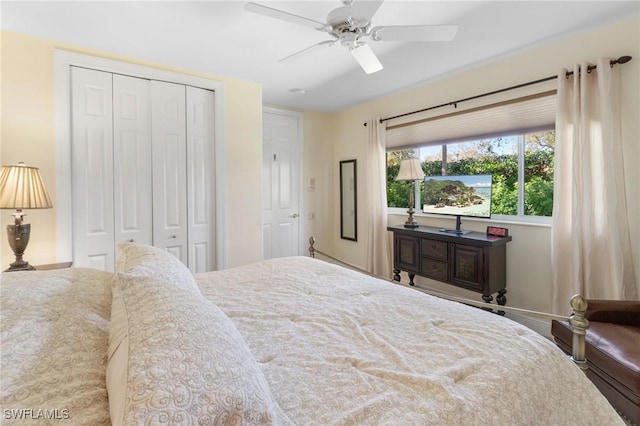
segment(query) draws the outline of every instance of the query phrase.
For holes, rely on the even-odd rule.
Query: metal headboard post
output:
[[[315,258],[315,252],[316,250],[314,246],[315,242],[315,239],[312,235],[309,239],[309,253],[310,257]]]
[[[587,330],[589,327],[589,321],[584,317],[588,306],[587,301],[579,294],[573,296],[570,301],[570,305],[574,313],[569,317],[569,321],[572,327],[573,336],[572,343],[572,354],[571,358],[582,370],[586,371],[588,367],[586,359],[586,343],[585,339]]]

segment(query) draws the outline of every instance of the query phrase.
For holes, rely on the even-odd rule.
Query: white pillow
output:
[[[129,276],[152,276],[162,278],[176,284],[181,284],[190,287],[197,288],[193,275],[186,266],[180,260],[170,253],[162,249],[156,247],[134,243],[124,243],[119,245],[120,255],[118,261],[118,272],[127,274]]]
[[[112,424],[277,424],[290,423],[271,395],[266,380],[243,339],[229,318],[215,305],[204,298],[197,290],[153,277],[137,277],[119,273],[114,282],[110,347],[107,371],[107,383]]]

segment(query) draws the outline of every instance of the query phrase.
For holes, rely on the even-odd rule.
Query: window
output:
[[[458,175],[489,174],[493,175],[492,196],[492,215],[501,216],[505,219],[526,219],[531,220],[535,217],[548,217],[552,216],[553,200],[553,170],[555,131],[551,129],[541,131],[437,145],[432,144],[407,150],[388,151],[387,156],[387,193],[388,207],[408,208],[409,186],[406,182],[396,182],[395,177],[398,173],[400,161],[407,158],[419,157],[425,175]],[[423,185],[416,189],[416,210],[421,211],[421,197]]]

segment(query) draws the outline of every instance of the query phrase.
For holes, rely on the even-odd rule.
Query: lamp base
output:
[[[419,225],[413,218],[414,211],[412,207],[411,206],[407,212],[409,216],[406,222],[405,220],[404,227],[407,228],[415,228],[419,227]]]
[[[16,261],[16,262],[11,263],[9,268],[5,269],[3,272],[25,271],[31,271],[35,270],[35,267],[34,267],[27,262],[25,261],[19,261],[21,262]]]
[[[15,262],[11,263],[9,267],[4,272],[22,271],[35,270],[35,268],[22,259],[25,250],[28,244],[30,235],[30,224],[20,224],[16,225],[7,225],[7,232],[9,244],[16,258]]]

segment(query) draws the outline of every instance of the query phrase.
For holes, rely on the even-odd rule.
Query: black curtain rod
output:
[[[548,77],[497,90],[450,102],[410,112],[386,118],[380,119],[380,123],[390,120],[402,117],[448,106],[452,106],[457,109],[457,104],[468,101],[512,90],[552,80],[557,79],[557,75]],[[616,64],[623,64],[628,62],[633,58],[630,56],[622,56],[617,59],[609,61],[612,68]],[[588,73],[597,68],[597,65],[590,65],[587,69]],[[573,75],[574,71],[567,71],[566,77]],[[363,126],[367,126],[366,121]]]

